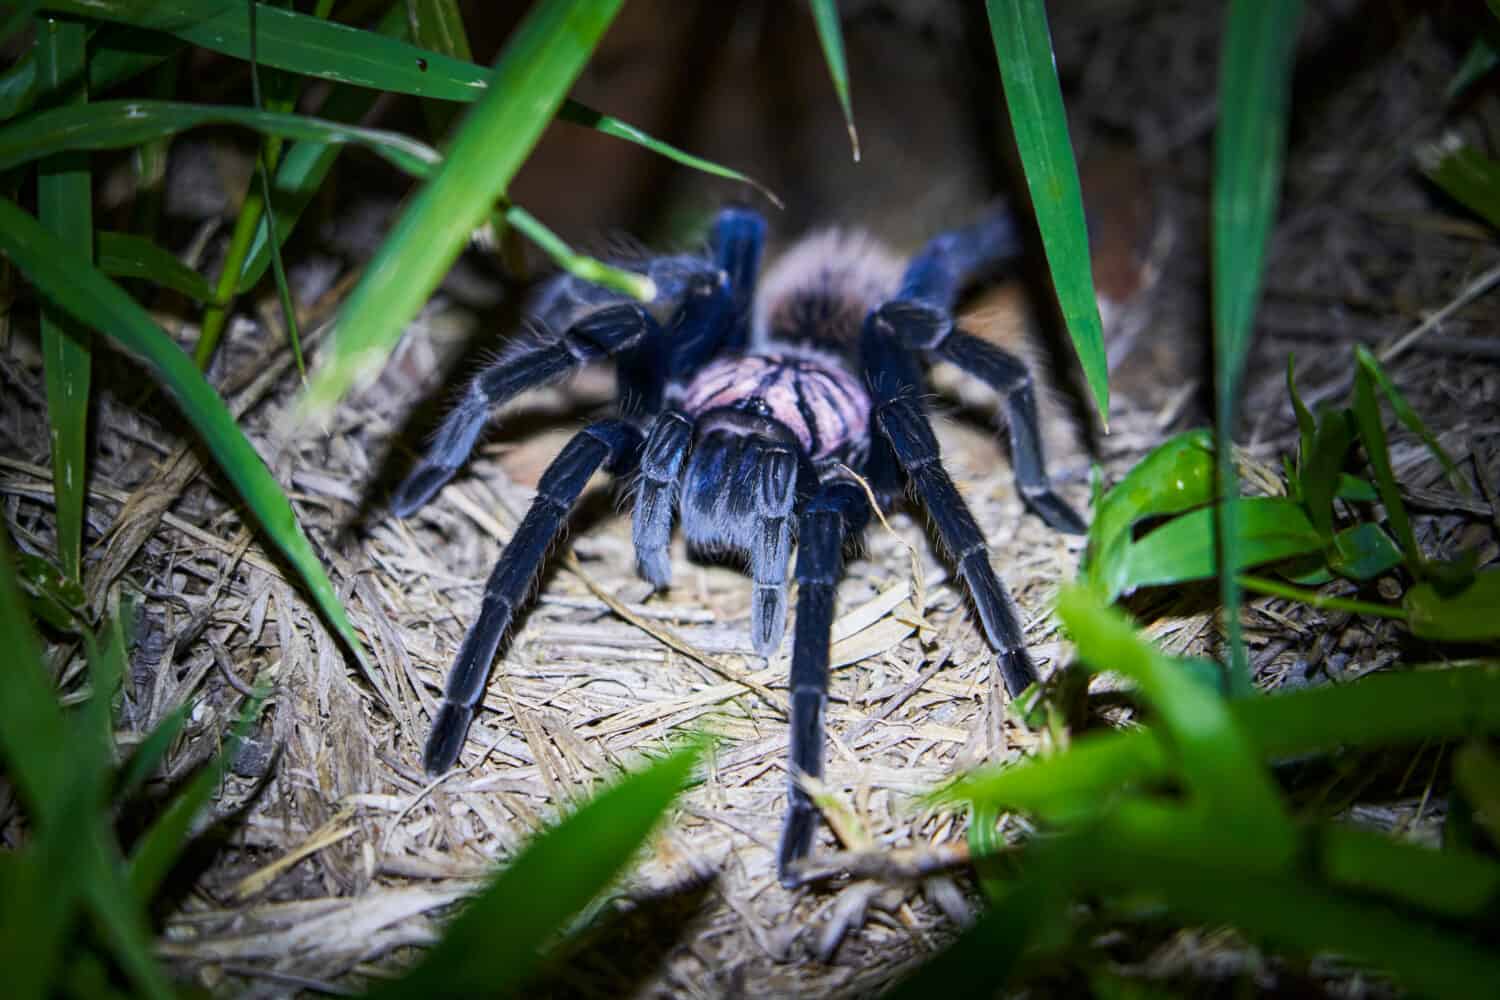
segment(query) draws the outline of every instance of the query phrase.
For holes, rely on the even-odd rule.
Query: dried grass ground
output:
[[[602,480],[589,496],[497,668],[459,770],[433,786],[418,760],[434,698],[488,573],[549,456],[608,396],[603,375],[530,397],[504,421],[461,478],[411,522],[393,521],[379,506],[456,357],[490,332],[452,289],[429,306],[378,385],[341,407],[331,428],[287,441],[270,436],[297,383],[270,309],[232,329],[216,378],[319,544],[374,662],[373,676],[358,677],[182,433],[181,420],[116,360],[100,372],[88,557],[92,601],[103,609],[120,588],[141,596],[139,639],[120,714],[119,744],[126,749],[178,703],[194,704],[190,725],[168,759],[163,787],[212,753],[253,680],[275,681],[266,725],[240,757],[215,809],[227,837],[169,917],[161,947],[181,974],[226,992],[266,995],[351,989],[433,939],[448,908],[546,822],[686,727],[710,728],[725,739],[626,884],[597,950],[578,952],[552,983],[562,992],[712,995],[872,992],[939,947],[974,907],[968,884],[944,876],[910,887],[855,880],[789,894],[774,883],[771,855],[785,794],[784,656],[765,662],[748,651],[748,581],[735,569],[691,563],[676,543],[674,588],[654,597],[633,574],[628,529]],[[1246,408],[1247,464],[1269,471],[1293,441],[1281,366],[1294,345],[1304,392],[1338,398],[1355,340],[1392,344],[1499,262],[1492,237],[1437,211],[1395,144],[1433,137],[1450,51],[1420,26],[1307,108],[1294,135],[1285,223],[1279,228]],[[872,528],[839,593],[827,784],[848,809],[850,835],[884,847],[954,841],[964,834],[959,817],[914,813],[909,798],[967,765],[1037,751],[1039,737],[1008,722],[987,649],[918,521],[900,513]],[[1184,85],[1162,128],[1127,81],[1169,31],[1191,66],[1173,66],[1174,82],[1203,80],[1202,59],[1218,19],[1169,12],[1113,22],[1125,5],[1097,4],[1096,20],[1058,31],[1060,62],[1085,45],[1101,77],[1079,84],[1093,111],[1074,132],[1081,146],[1130,120],[1178,241],[1145,308],[1150,321],[1118,382],[1110,435],[1095,442],[1107,477],[1117,476],[1166,434],[1197,421],[1196,370],[1182,347],[1204,339],[1202,217],[1207,162],[1200,88]],[[1500,483],[1500,371],[1494,365],[1494,303],[1480,296],[1390,356],[1391,374],[1476,483],[1473,498],[1453,494],[1423,450],[1397,435],[1396,471],[1425,509],[1423,543],[1446,555],[1467,544],[1496,559],[1495,484]],[[1045,671],[1066,656],[1045,614],[1056,585],[1074,574],[1080,549],[1023,512],[993,433],[953,398],[939,432],[947,458],[995,552],[995,565],[1027,615],[1030,646]],[[1436,651],[1412,647],[1396,627],[1259,600],[1243,615],[1262,686],[1340,682]],[[17,325],[0,345],[0,506],[22,549],[52,551],[43,399],[33,332]],[[1308,984],[1342,995],[1382,989],[1329,963],[1298,966],[1269,961],[1231,936],[1188,932],[1100,943],[1120,969],[1158,982]],[[1313,776],[1307,794],[1349,804],[1352,817],[1420,839],[1435,840],[1443,817],[1443,753],[1396,753],[1348,775]],[[1134,608],[1172,651],[1213,652],[1221,639],[1207,603],[1188,590]],[[1073,503],[1085,506],[1088,455],[1063,422],[1053,422],[1053,462]],[[331,313],[350,270],[307,268],[310,328]],[[79,650],[62,644],[49,651],[65,692],[79,696]],[[0,789],[0,835],[14,843],[21,823],[9,790]],[[687,886],[685,905],[657,906],[662,892]]]

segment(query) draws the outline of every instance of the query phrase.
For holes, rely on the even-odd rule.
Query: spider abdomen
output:
[[[721,410],[772,420],[791,433],[813,463],[847,459],[867,441],[871,400],[857,378],[837,363],[790,353],[724,357],[702,368],[682,392],[681,407],[692,417],[701,418]]]

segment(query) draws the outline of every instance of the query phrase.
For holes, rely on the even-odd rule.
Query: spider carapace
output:
[[[537,495],[486,583],[480,611],[457,653],[425,752],[425,768],[436,775],[455,765],[501,640],[589,478],[601,467],[634,481],[633,532],[639,575],[661,589],[670,583],[669,540],[677,515],[691,547],[744,556],[754,585],[749,635],[755,652],[769,657],[783,641],[794,538],[797,597],[790,677],[791,722],[788,806],[777,859],[782,883],[796,884],[796,861],[809,853],[818,817],[796,774],[821,777],[834,594],[846,544],[861,534],[871,514],[868,491],[845,471],[858,472],[882,505],[909,491],[925,507],[972,600],[1009,692],[1016,695],[1036,679],[1015,607],[990,565],[985,540],[946,470],[922,399],[926,367],[948,362],[991,386],[1001,397],[1018,488],[1031,509],[1058,531],[1082,533],[1085,523],[1052,489],[1045,471],[1032,378],[1017,357],[956,327],[950,311],[963,286],[1012,259],[1020,251],[1012,219],[1002,211],[935,238],[905,265],[867,237],[829,230],[803,239],[758,276],[767,227],[760,214],[734,206],[717,214],[705,253],[659,257],[639,265],[659,289],[655,303],[646,306],[569,276],[555,279],[541,292],[531,314],[540,335],[511,348],[474,378],[393,500],[395,514],[406,517],[424,504],[466,461],[493,409],[532,387],[565,378],[590,362],[614,359],[618,374],[618,416],[591,423],[569,441],[539,480]]]

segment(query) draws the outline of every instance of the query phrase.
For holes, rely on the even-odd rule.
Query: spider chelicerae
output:
[[[821,777],[833,607],[846,544],[859,537],[871,514],[869,493],[848,471],[861,475],[881,504],[896,500],[906,488],[924,505],[970,596],[1009,692],[1015,696],[1037,679],[1015,608],[991,566],[984,538],[940,459],[939,446],[921,402],[926,366],[947,361],[999,392],[1019,491],[1031,509],[1059,532],[1082,533],[1085,523],[1053,490],[1046,475],[1032,377],[1015,355],[956,327],[950,311],[963,286],[1018,255],[1014,220],[1003,211],[935,238],[904,266],[868,237],[829,231],[804,238],[759,277],[767,224],[755,211],[733,206],[716,215],[705,253],[664,256],[640,264],[659,291],[648,306],[572,277],[555,278],[540,294],[531,315],[540,334],[513,347],[479,373],[441,425],[430,447],[395,493],[392,509],[403,518],[419,509],[457,472],[475,446],[493,408],[532,388],[565,378],[589,363],[613,358],[617,368],[619,416],[592,422],[571,439],[541,477],[537,494],[486,583],[480,611],[458,650],[425,751],[425,768],[438,775],[455,765],[501,640],[589,478],[600,468],[634,480],[633,531],[639,575],[660,589],[670,583],[669,540],[677,514],[692,548],[746,557],[752,579],[751,644],[762,657],[778,650],[786,627],[788,571],[796,538],[797,606],[790,675],[791,722],[788,806],[777,859],[782,884],[796,885],[796,861],[809,852],[819,815],[796,776]]]

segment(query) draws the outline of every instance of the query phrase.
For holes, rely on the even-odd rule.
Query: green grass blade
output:
[[[55,306],[43,305],[41,321],[59,563],[67,577],[80,581],[87,471],[86,455],[92,357],[89,334]],[[94,259],[91,175],[87,154],[74,152],[49,157],[38,164],[37,199],[39,219],[82,260]],[[41,85],[50,94],[76,108],[86,107],[86,26],[45,17],[37,22],[36,54]]]
[[[422,176],[441,158],[432,147],[398,133],[349,125],[295,114],[260,111],[234,106],[199,105],[156,101],[100,101],[84,107],[60,108],[35,115],[0,129],[0,171],[59,152],[126,148],[189,129],[213,125],[237,125],[280,137],[328,143],[353,143],[366,147],[409,175]]]
[[[1453,140],[1447,140],[1418,149],[1417,160],[1425,175],[1446,194],[1493,226],[1500,227],[1500,163],[1486,156],[1470,145]]]
[[[1242,836],[1247,853],[1268,860],[1289,859],[1294,848],[1291,824],[1245,729],[1237,723],[1224,699],[1190,677],[1177,663],[1138,636],[1126,616],[1105,606],[1093,589],[1076,585],[1063,589],[1058,598],[1057,615],[1076,643],[1081,660],[1098,670],[1115,670],[1134,680],[1161,716],[1161,728],[1192,797],[1215,822],[1231,825]]]
[[[819,40],[835,91],[840,104],[851,144],[852,158],[857,163],[861,157],[858,136],[853,116],[844,43],[835,0],[809,0]]]
[[[97,264],[102,272],[113,277],[145,280],[177,292],[199,302],[213,301],[213,290],[202,276],[182,263],[176,256],[144,237],[122,232],[100,231],[96,234]]]
[[[192,707],[191,703],[184,703],[166,715],[150,733],[140,742],[121,768],[115,791],[116,799],[126,799],[133,795],[151,778],[167,751],[180,733]]]
[[[268,692],[258,689],[255,695],[247,700],[231,733],[212,761],[201,768],[144,833],[136,844],[129,861],[129,879],[132,890],[139,900],[149,900],[155,895],[161,883],[188,845],[191,826],[222,782],[229,766],[249,732],[257,722]]]
[[[511,995],[540,965],[543,946],[612,881],[643,843],[681,789],[703,751],[703,741],[696,741],[599,793],[554,828],[536,837],[484,892],[470,902],[420,964],[405,977],[373,992],[372,997],[390,998],[426,995]]]
[[[1500,734],[1500,665],[1485,666],[1371,675],[1352,684],[1317,688],[1230,702],[1230,710],[1263,761],[1290,758],[1345,748],[1359,749]],[[1106,809],[1123,790],[1169,781],[1171,762],[1157,732],[1149,728],[1080,737],[1067,752],[1018,764],[977,769],[931,797],[933,805],[962,802],[1030,812],[1050,822],[1065,822]]]
[[[1216,414],[1218,446],[1220,590],[1231,657],[1229,677],[1232,691],[1242,696],[1251,690],[1248,663],[1240,631],[1238,574],[1243,564],[1238,547],[1238,491],[1231,447],[1236,420],[1240,379],[1253,330],[1253,318],[1263,276],[1266,249],[1277,206],[1283,161],[1293,53],[1302,0],[1230,0],[1222,50],[1219,86],[1220,120],[1216,135],[1213,195],[1212,252]]]
[[[1077,169],[1070,141],[1043,0],[987,0],[988,16],[1013,130],[1062,314],[1103,424],[1108,425],[1108,376],[1099,311],[1091,271],[1088,240]]]
[[[1454,487],[1462,493],[1473,494],[1469,484],[1461,477],[1454,462],[1387,375],[1376,357],[1363,345],[1356,345],[1356,363],[1368,372],[1375,384],[1384,394],[1401,423],[1420,438],[1434,457],[1440,462]]]
[[[642,301],[653,300],[657,291],[653,281],[645,275],[607,265],[593,258],[574,252],[564,241],[528,212],[512,204],[504,212],[505,221],[539,246],[566,272],[580,278],[621,292]]]
[[[409,36],[417,46],[465,62],[472,62],[472,55],[462,16],[456,0],[404,0],[406,11]],[[460,109],[451,104],[434,100],[423,101],[422,108],[433,142],[439,142],[449,132]]]
[[[11,201],[0,198],[0,248],[49,301],[64,308],[79,321],[99,331],[142,360],[163,387],[169,391],[220,466],[223,473],[265,529],[270,540],[296,570],[329,625],[365,667],[368,659],[289,501],[214,389],[206,382],[188,358],[124,291],[77,257]]]
[[[263,65],[327,80],[396,93],[461,102],[475,102],[485,94],[490,71],[485,67],[412,45],[398,39],[282,9],[262,6],[258,12],[258,59]],[[241,59],[249,58],[249,31],[239,2],[216,15],[190,24],[182,3],[142,4],[121,0],[80,0],[70,3],[50,3],[45,6],[81,16],[171,30],[179,40]],[[742,173],[686,153],[622,121],[569,100],[562,105],[561,118],[640,145],[692,169],[752,186],[780,207],[782,202],[761,183]],[[109,77],[90,78],[111,83],[148,68],[152,57],[158,62],[165,54],[133,58],[127,51],[114,54]],[[150,9],[158,6],[164,9],[160,17]]]
[[[321,419],[350,388],[376,376],[409,322],[450,267],[475,227],[485,220],[540,137],[620,7],[620,0],[545,0],[534,7],[501,53],[489,89],[464,119],[439,170],[409,204],[343,308],[321,364],[313,374],[299,410],[300,420]]]

